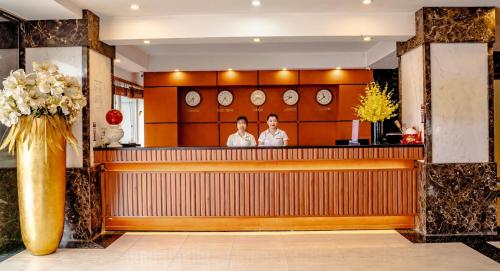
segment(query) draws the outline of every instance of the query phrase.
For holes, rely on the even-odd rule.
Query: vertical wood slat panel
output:
[[[308,216],[412,215],[416,213],[417,197],[417,169],[405,169],[401,170],[353,171],[260,173],[177,173],[167,172],[151,173],[103,172],[106,216],[175,216],[226,217],[259,216],[263,217]]]
[[[94,163],[97,164],[111,162],[131,162],[135,161],[152,162],[162,161],[165,162],[188,161],[239,161],[262,160],[329,160],[362,159],[400,159],[419,160],[423,159],[423,147],[401,147],[369,148],[358,147],[354,148],[344,147],[335,147],[333,148],[302,148],[282,150],[280,149],[251,149],[247,150],[215,149],[200,150],[184,149],[161,150],[155,149],[136,149],[132,150],[124,149],[111,150],[99,149],[94,150]]]

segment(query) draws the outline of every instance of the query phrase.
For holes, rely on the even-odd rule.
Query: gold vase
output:
[[[30,124],[34,126],[31,130],[32,140],[17,141],[17,177],[21,232],[24,245],[32,255],[46,255],[55,252],[59,245],[62,236],[64,224],[65,189],[66,183],[66,140],[62,132],[52,132],[47,118],[35,118]],[[36,137],[32,134],[42,135]]]

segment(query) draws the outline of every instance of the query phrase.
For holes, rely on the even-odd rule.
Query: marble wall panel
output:
[[[31,63],[35,61],[40,62],[49,61],[54,64],[58,65],[61,72],[75,77],[79,80],[81,85],[83,81],[83,76],[82,65],[83,61],[82,56],[82,47],[63,47],[59,48],[55,47],[47,47],[43,48],[26,48],[26,63],[29,63],[25,69],[31,73],[32,69]],[[67,146],[67,167],[82,167],[83,165],[82,155],[83,151],[82,146],[83,136],[82,117],[81,115],[72,128],[73,133],[78,141],[78,152],[77,154],[69,144]]]
[[[0,255],[18,247],[22,246],[19,219],[19,213],[18,206],[16,168],[10,169],[0,169]]]
[[[423,123],[422,119],[421,108],[424,103],[424,60],[423,62],[424,56],[423,47],[420,46],[412,50],[401,56],[401,111],[401,120],[403,127],[415,127],[419,130],[423,130]]]
[[[416,229],[420,232],[427,235],[474,234],[496,234],[496,163],[461,163],[457,164],[420,164],[421,173],[419,183],[418,207],[419,212],[416,222]]]
[[[74,240],[87,242],[91,241],[101,233],[102,229],[102,214],[100,176],[100,168],[84,169],[86,168],[74,168],[67,170],[67,180],[65,215],[66,213],[63,239],[60,246],[64,247],[67,242],[76,241]]]
[[[16,22],[3,21],[5,22],[0,22],[0,32],[2,37],[0,40],[0,49],[17,49],[19,46],[19,34],[18,30],[19,24]]]
[[[476,43],[472,44],[459,43],[451,44],[444,44],[432,43],[431,47],[431,84],[432,138],[432,163],[476,163],[489,161],[489,115],[488,96],[488,57],[487,44]]]

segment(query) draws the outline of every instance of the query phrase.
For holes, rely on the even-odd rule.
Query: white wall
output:
[[[82,47],[56,47],[52,48],[26,48],[26,70],[30,72],[32,71],[32,62],[35,61],[40,62],[49,61],[59,66],[59,68],[62,73],[77,77],[81,85],[82,82]],[[66,161],[67,167],[83,167],[82,150],[82,118],[81,114],[72,128],[73,133],[78,141],[78,154],[73,150],[71,146],[67,145],[67,159]]]
[[[432,163],[468,163],[487,162],[489,158],[488,151],[489,142],[488,129],[488,53],[486,44],[472,43],[460,43],[448,44],[431,44],[431,88],[432,118]]]
[[[19,54],[18,49],[0,49],[0,85],[0,89],[3,89],[3,85],[1,85],[1,82],[9,75],[11,70],[15,70],[18,69],[18,58]],[[16,161],[15,157],[11,156],[7,151],[0,151],[0,168],[7,168],[16,167]],[[0,125],[0,142],[4,139],[4,134],[8,131],[6,126]]]
[[[91,138],[91,146],[100,145],[104,130],[108,125],[105,118],[106,113],[112,108],[112,77],[111,70],[112,60],[109,58],[93,50],[89,50],[89,101],[91,104],[90,116]],[[96,134],[94,138],[93,127],[94,121],[96,124]],[[91,151],[90,164],[93,165],[93,151]]]
[[[423,47],[420,46],[412,50],[401,56],[401,85],[402,89],[401,98],[401,118],[403,127],[416,127],[419,131],[424,129],[421,117],[421,106],[423,105],[424,87],[424,74],[423,63],[424,59],[423,54]]]

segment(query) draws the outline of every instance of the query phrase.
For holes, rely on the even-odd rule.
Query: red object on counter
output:
[[[113,109],[109,111],[108,111],[106,115],[106,121],[111,125],[117,125],[121,123],[123,119],[123,115],[122,114],[119,110]]]

